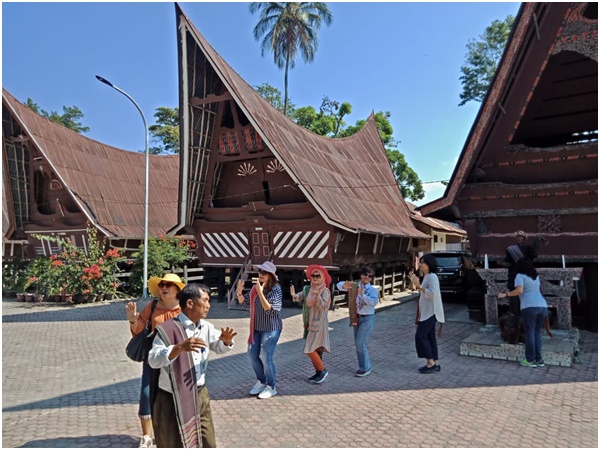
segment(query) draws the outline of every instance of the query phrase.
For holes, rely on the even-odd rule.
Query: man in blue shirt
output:
[[[359,284],[348,281],[341,281],[336,285],[339,291],[349,292],[349,307],[352,312],[352,306],[355,305],[356,315],[356,320],[352,322],[354,329],[354,337],[358,360],[358,370],[355,376],[360,377],[368,376],[371,372],[372,368],[367,347],[367,341],[373,330],[374,326],[374,321],[375,307],[379,300],[379,292],[375,287],[370,284],[375,274],[374,270],[368,266],[361,269]]]

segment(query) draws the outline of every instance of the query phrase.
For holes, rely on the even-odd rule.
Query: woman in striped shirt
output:
[[[281,316],[282,300],[282,291],[280,286],[277,282],[276,267],[272,262],[267,261],[257,267],[259,275],[251,291],[243,296],[244,281],[240,280],[237,286],[237,294],[238,302],[245,306],[250,306],[250,328],[248,352],[258,381],[250,391],[250,395],[257,395],[261,399],[267,399],[277,394],[276,387],[276,372],[273,359],[276,346],[282,331],[282,320]]]
[[[417,328],[415,339],[416,348],[418,357],[426,359],[426,365],[420,368],[419,372],[424,374],[436,372],[439,372],[441,367],[438,363],[438,350],[436,338],[435,327],[436,321],[441,323],[438,336],[441,337],[443,325],[445,320],[441,295],[439,280],[436,274],[438,267],[437,261],[433,255],[428,254],[423,256],[420,260],[419,268],[424,275],[424,277],[421,283],[415,274],[411,272],[410,276],[411,280],[419,291],[420,295],[415,322]]]
[[[305,288],[297,295],[292,284],[290,291],[294,302],[304,302],[303,315],[305,330],[304,336],[306,340],[304,352],[310,359],[316,371],[314,375],[308,378],[308,382],[321,384],[328,374],[323,362],[323,352],[330,352],[328,312],[331,301],[331,294],[328,288],[332,280],[325,267],[318,265],[310,265],[305,272],[311,284]]]

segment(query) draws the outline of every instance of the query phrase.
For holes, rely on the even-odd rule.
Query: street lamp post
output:
[[[148,264],[148,209],[149,199],[148,195],[149,189],[149,157],[148,134],[148,129],[145,117],[140,107],[130,95],[107,80],[97,75],[96,78],[101,82],[111,87],[124,95],[135,105],[141,116],[143,121],[145,132],[145,189],[144,212],[144,246],[143,269],[143,291],[142,298],[147,298]]]

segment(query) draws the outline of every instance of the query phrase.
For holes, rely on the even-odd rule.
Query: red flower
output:
[[[105,257],[110,258],[119,258],[120,256],[119,250],[117,249],[110,249],[106,252]]]

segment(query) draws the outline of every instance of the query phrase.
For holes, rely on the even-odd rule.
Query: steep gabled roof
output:
[[[426,217],[422,216],[421,212],[416,209],[416,205],[415,205],[407,201],[407,205],[410,211],[412,219],[424,224],[430,227],[436,231],[459,236],[467,237],[467,232],[463,229],[457,224],[439,219],[437,219],[430,217]]]
[[[503,139],[501,147],[508,146],[515,135],[523,142],[527,142],[525,130],[533,130],[537,133],[549,136],[565,131],[556,129],[578,120],[583,124],[589,122],[589,118],[594,116],[597,128],[597,71],[595,80],[573,73],[572,61],[563,61],[562,80],[554,80],[548,74],[549,58],[560,51],[566,50],[584,53],[597,64],[597,6],[595,20],[582,17],[582,12],[588,4],[556,2],[547,3],[529,2],[521,5],[503,55],[493,80],[471,129],[447,187],[443,196],[419,208],[423,215],[450,218],[460,218],[460,213],[454,210],[458,196],[469,181],[469,177],[477,178],[478,162],[490,148],[498,147],[498,140]],[[549,97],[535,99],[535,91],[538,86]],[[505,124],[508,119],[513,121],[510,129]],[[490,138],[498,126],[498,135]],[[490,189],[497,189],[501,186],[490,185]],[[574,90],[572,86],[579,84],[579,90]],[[572,120],[564,120],[570,114]],[[509,109],[508,102],[513,109]]]
[[[415,228],[411,221],[408,210],[393,174],[373,116],[369,117],[361,131],[347,138],[333,139],[317,135],[296,124],[265,100],[230,67],[208,43],[176,4],[179,39],[182,43],[181,33],[188,30],[198,46],[229,92],[272,152],[323,218],[329,224],[354,232],[363,232],[406,237],[428,237]],[[187,108],[189,99],[182,96],[183,108]]]
[[[144,153],[123,150],[103,144],[76,133],[37,114],[16,99],[3,88],[3,102],[23,129],[27,137],[51,165],[62,184],[70,193],[88,219],[109,237],[130,238],[141,238],[144,234],[145,160]],[[148,235],[153,236],[167,232],[176,222],[179,175],[179,156],[159,156],[151,155],[149,173],[149,222]]]

